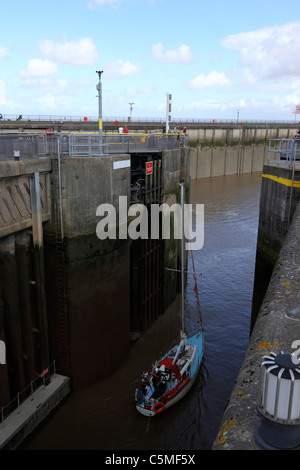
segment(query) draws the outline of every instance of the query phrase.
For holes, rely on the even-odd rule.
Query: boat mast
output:
[[[180,182],[181,195],[181,294],[182,292],[181,299],[181,306],[182,328],[182,332],[184,332],[185,331],[184,326],[184,276],[184,241],[185,243],[184,236],[184,181],[183,178]]]

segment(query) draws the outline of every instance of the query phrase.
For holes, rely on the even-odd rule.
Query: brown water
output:
[[[81,449],[124,450],[199,450],[210,449],[219,429],[220,423],[248,344],[255,262],[261,178],[261,174],[255,174],[209,178],[191,182],[191,202],[205,204],[205,240],[203,249],[194,253],[195,270],[199,273],[197,282],[205,331],[205,348],[202,369],[193,388],[183,400],[166,412],[152,418],[146,418],[135,411],[134,392],[140,373],[164,350],[169,347],[175,335],[180,299],[132,346],[128,357],[117,372],[110,378],[71,395],[64,403],[38,430],[24,445],[23,449]],[[198,321],[193,274],[188,274],[186,292],[187,330]],[[193,269],[189,258],[189,270]]]

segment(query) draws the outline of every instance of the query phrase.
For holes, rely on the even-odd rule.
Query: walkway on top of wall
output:
[[[179,147],[184,147],[187,143],[187,136],[181,133],[177,134],[154,133],[146,134],[141,133],[129,134],[103,133],[100,137],[99,133],[59,133],[47,132],[40,134],[36,133],[30,134],[0,134],[0,159],[5,160],[14,158],[18,160],[23,157],[30,158],[35,158],[47,156],[55,156],[59,155],[63,157],[68,156],[85,157],[102,156],[114,154],[135,153],[157,153]]]

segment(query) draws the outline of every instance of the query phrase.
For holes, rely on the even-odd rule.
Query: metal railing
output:
[[[57,157],[58,151],[58,140],[61,157],[86,157],[101,156],[110,154],[144,152],[160,152],[164,150],[172,149],[178,146],[182,147],[187,145],[188,136],[184,134],[165,133],[137,134],[128,134],[104,133],[102,137],[102,146],[100,142],[99,134],[80,134],[74,133],[66,134],[46,132],[42,134],[26,135],[0,134],[0,159],[10,159],[31,158],[49,156]]]
[[[49,115],[29,115],[7,114],[3,114],[0,120],[0,126],[2,121],[39,121],[62,122],[98,122],[98,116]],[[130,117],[132,118],[121,116],[105,116],[101,119],[105,122],[114,122],[118,121],[120,123],[156,123],[165,124],[166,121],[164,117]],[[213,123],[240,124],[241,120],[237,120],[236,118],[227,119],[219,118],[200,118],[178,117],[172,117],[172,123]],[[243,124],[294,124],[296,128],[299,123],[292,120],[282,120],[242,119]]]
[[[183,136],[178,137],[176,134],[107,134],[103,134],[103,143],[102,154],[130,153],[135,152],[156,152],[174,148],[179,145],[179,141]],[[69,156],[92,156],[99,155],[99,137],[96,135],[90,135],[84,136],[77,134],[71,134],[69,137]]]
[[[300,161],[300,139],[295,139],[292,138],[288,139],[269,139],[268,159],[268,163],[275,163],[279,165],[292,166],[294,161]]]
[[[40,149],[39,140],[37,135],[28,135],[4,134],[0,136],[0,157],[15,157],[17,160],[21,155],[26,158],[38,157],[40,154]]]
[[[23,390],[17,394],[17,395],[11,402],[4,406],[1,406],[1,417],[0,424],[11,414],[18,409],[23,402],[28,399],[34,399],[34,392],[42,386],[46,386],[46,380],[49,381],[50,377],[56,374],[55,361],[53,361],[51,365],[40,374],[36,379],[32,380],[28,386]]]

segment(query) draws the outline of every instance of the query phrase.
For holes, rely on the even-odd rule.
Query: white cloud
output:
[[[293,89],[300,88],[300,79],[295,80],[294,82],[292,82],[291,86]]]
[[[24,79],[21,85],[22,88],[33,89],[38,90],[49,91],[47,92],[66,88],[68,83],[66,79],[53,79],[49,77],[27,77],[29,78],[24,78]]]
[[[131,63],[130,61],[126,61],[118,60],[119,61],[107,63],[103,68],[108,78],[123,78],[136,74],[141,74],[143,71],[142,67]]]
[[[193,61],[194,57],[191,51],[189,46],[185,45],[180,45],[177,49],[169,50],[165,51],[163,44],[159,43],[152,46],[152,54],[157,61],[164,63],[189,63]]]
[[[0,46],[0,59],[7,56],[9,53],[9,49],[5,47]]]
[[[202,100],[189,102],[177,107],[177,113],[183,117],[185,116],[190,117],[192,116],[204,118],[221,118],[225,117],[226,119],[233,118],[235,121],[237,117],[237,112],[239,109],[239,115],[241,120],[245,119],[246,114],[250,120],[252,118],[258,119],[262,118],[265,112],[274,117],[274,111],[290,109],[285,103],[281,102],[279,106],[279,101],[273,100],[271,102],[267,100],[243,99],[221,100],[223,99],[211,99],[207,98]]]
[[[219,100],[213,99],[208,99],[208,98],[203,100],[197,101],[192,101],[185,104],[177,107],[178,111],[178,112],[183,113],[189,115],[189,113],[193,113],[196,112],[197,114],[200,112],[223,111],[227,108],[227,104]]]
[[[297,105],[299,104],[299,99],[298,95],[292,94],[288,94],[290,95],[286,95],[282,98],[281,96],[280,98],[274,97],[274,99],[277,103],[278,100],[278,104],[285,106],[283,107],[287,106],[292,109]]]
[[[189,80],[187,83],[187,87],[191,89],[202,89],[209,88],[215,86],[226,86],[231,84],[231,82],[226,76],[223,72],[218,72],[214,70],[207,74],[209,75],[200,74],[193,79]]]
[[[221,42],[223,46],[229,49],[238,51],[241,63],[248,69],[251,76],[260,79],[276,79],[282,77],[287,77],[291,78],[299,76],[300,72],[300,61],[298,60],[300,49],[300,21],[289,23],[277,26],[265,27],[258,30],[231,35],[226,36]]]
[[[119,5],[120,4],[122,0],[91,0],[90,2],[89,0],[88,7],[89,9],[93,9],[96,6],[104,6],[106,5],[114,7]]]
[[[25,70],[20,70],[19,72],[19,76],[26,77],[46,77],[50,75],[58,73],[57,72],[57,68],[56,64],[48,60],[34,59],[32,59],[28,61],[27,69]]]
[[[246,67],[241,70],[242,75],[247,83],[252,84],[254,84],[256,81],[256,79],[254,75],[249,68]]]
[[[41,96],[37,101],[40,105],[42,109],[48,110],[55,111],[58,109],[62,111],[63,113],[64,109],[69,105],[69,103],[65,96],[57,95],[53,94],[49,92]]]
[[[23,79],[21,84],[21,88],[40,90],[48,92],[66,88],[68,84],[67,80],[64,78],[60,78],[55,76],[58,71],[57,66],[55,63],[48,60],[36,59],[32,59],[28,61],[27,68],[24,70],[20,70],[18,74]]]
[[[99,59],[99,55],[96,47],[91,38],[83,38],[76,41],[73,41],[61,43],[57,43],[51,40],[44,40],[40,41],[39,46],[39,50],[42,55],[56,61],[70,64],[75,65],[91,65],[95,63]]]

